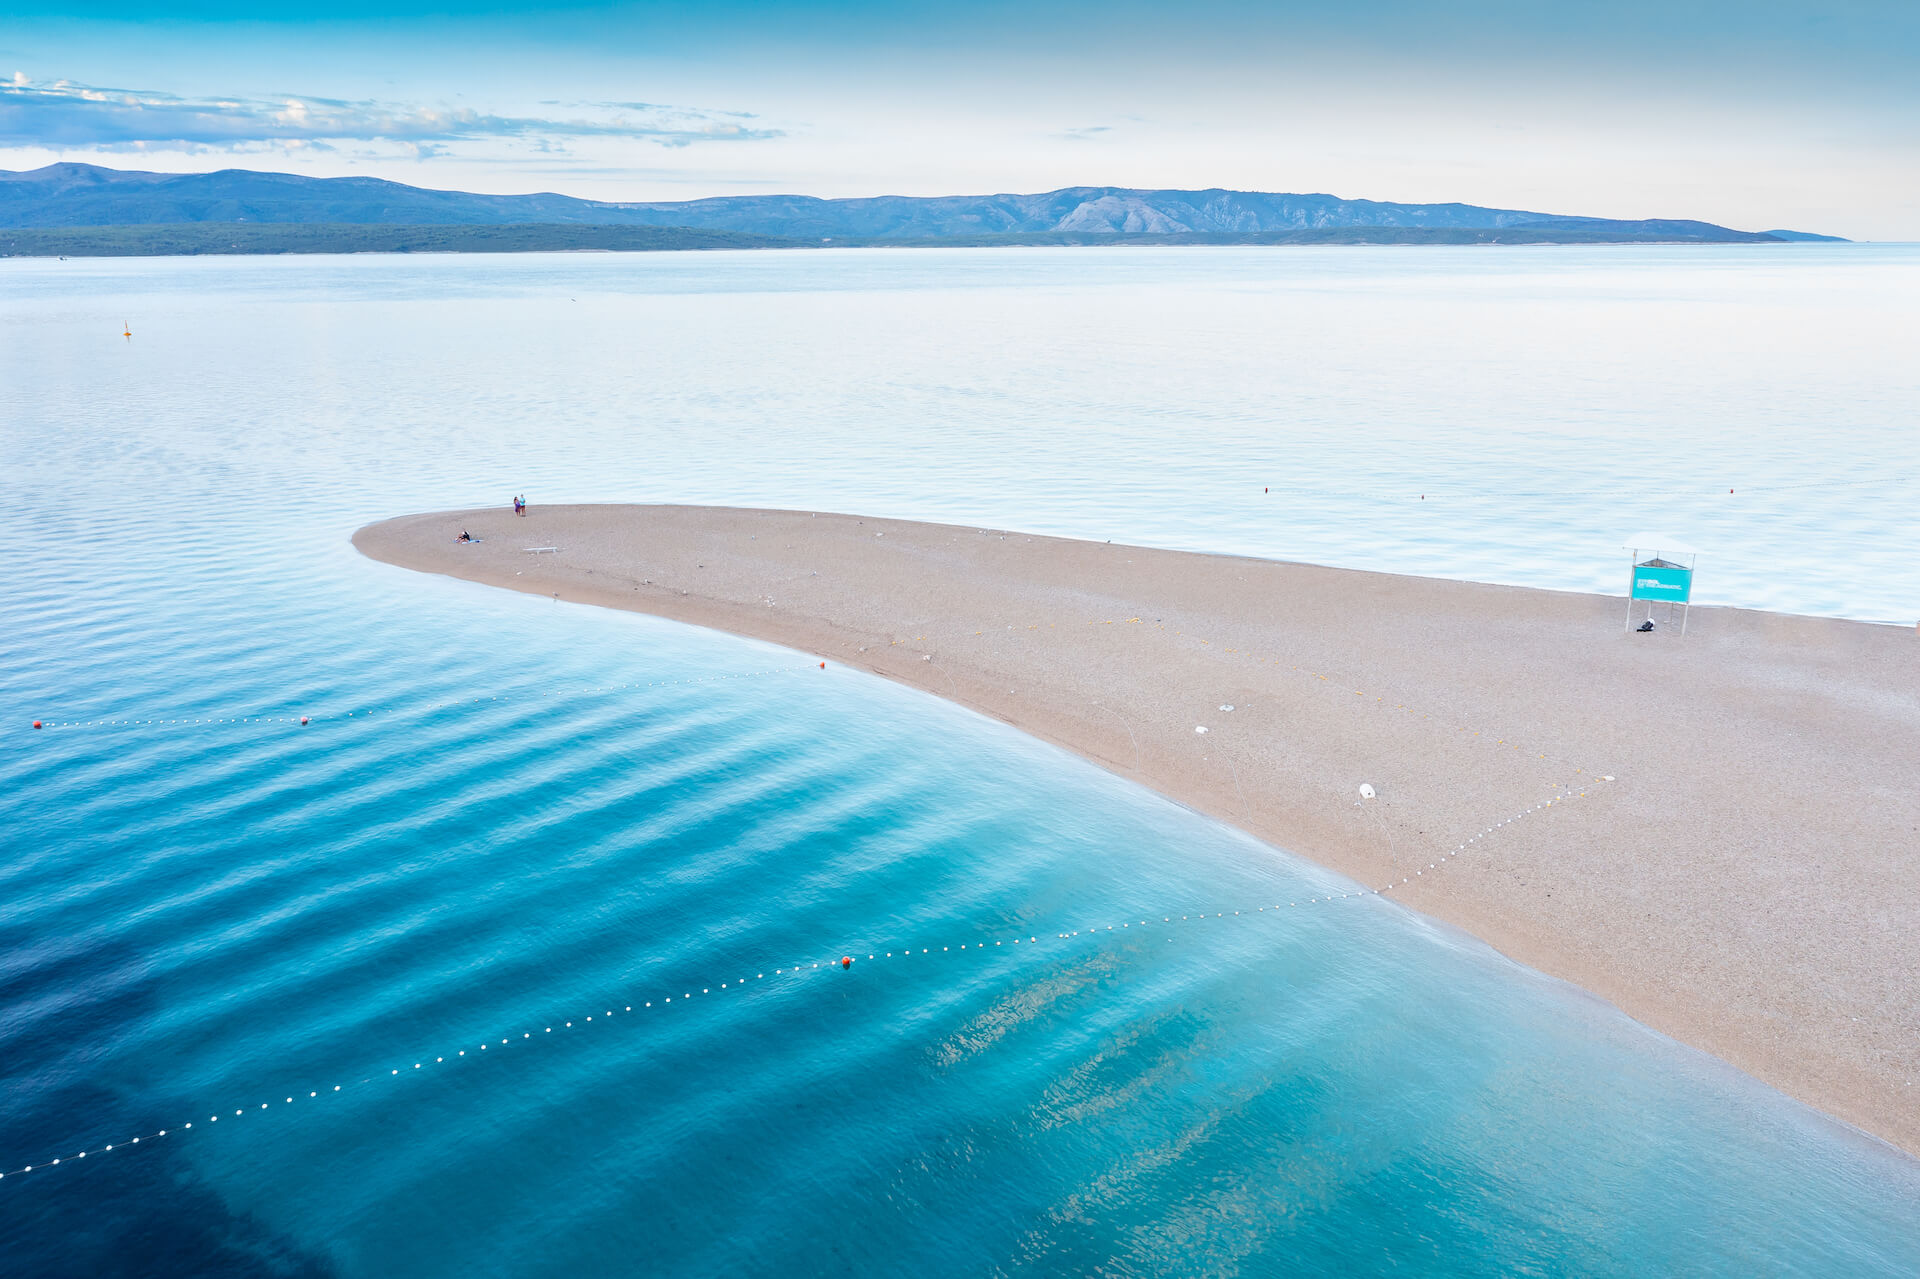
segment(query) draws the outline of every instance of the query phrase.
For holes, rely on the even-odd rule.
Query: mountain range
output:
[[[551,194],[502,196],[419,188],[374,178],[320,178],[232,169],[200,174],[163,174],[63,163],[23,172],[0,171],[0,228],[31,230],[119,228],[127,235],[68,235],[66,243],[141,240],[131,230],[160,228],[206,227],[206,234],[171,237],[180,243],[231,242],[234,248],[177,249],[173,251],[287,251],[265,245],[317,238],[313,227],[351,243],[355,227],[440,228],[439,247],[457,248],[468,242],[502,243],[502,237],[459,233],[458,228],[542,227],[510,239],[542,248],[609,241],[606,231],[588,235],[567,228],[654,228],[732,234],[687,247],[788,243],[1192,242],[1756,242],[1835,238],[1788,231],[1745,232],[1687,219],[1605,219],[1466,205],[1394,203],[1311,194],[1075,187],[1040,194],[826,199],[796,195],[733,196],[678,202],[605,202]],[[264,233],[261,225],[310,228],[304,236]],[[244,238],[226,234],[240,223],[253,225]],[[654,235],[647,247],[683,247]]]

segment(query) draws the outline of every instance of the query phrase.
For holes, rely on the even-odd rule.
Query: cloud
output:
[[[449,144],[478,141],[519,140],[534,142],[592,138],[628,139],[679,148],[707,142],[766,140],[783,136],[781,130],[743,126],[744,113],[639,103],[598,104],[595,115],[570,118],[501,116],[474,110],[300,96],[273,99],[180,97],[158,92],[97,87],[61,80],[37,86],[17,71],[9,81],[0,81],[0,146],[119,149],[159,146],[239,150],[268,145],[306,144],[321,147],[340,142],[391,142],[410,146],[420,155],[439,154]]]
[[[1113,126],[1102,126],[1070,127],[1055,136],[1070,141],[1088,141],[1096,139],[1100,135],[1112,132]]]

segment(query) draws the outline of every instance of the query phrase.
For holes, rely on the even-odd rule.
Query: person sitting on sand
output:
[[[474,540],[468,531],[463,530],[458,536],[457,541],[462,542],[471,542]]]

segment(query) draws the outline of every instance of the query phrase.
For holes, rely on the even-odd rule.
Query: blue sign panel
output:
[[[1638,565],[1633,568],[1631,599],[1663,601],[1686,603],[1690,601],[1692,569],[1666,565]]]

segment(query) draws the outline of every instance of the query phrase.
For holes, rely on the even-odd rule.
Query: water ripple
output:
[[[1791,266],[1747,252],[701,255],[487,260],[0,263],[11,573],[0,611],[0,1164],[117,1140],[223,1107],[246,1115],[0,1184],[0,1246],[20,1273],[95,1272],[138,1251],[147,1274],[1541,1272],[1907,1274],[1920,1267],[1920,1177],[1909,1162],[1544,979],[1378,900],[1108,933],[1096,925],[1345,891],[1339,878],[1200,819],[1012,731],[904,689],[711,633],[404,573],[358,558],[345,538],[372,514],[500,500],[503,494],[830,507],[1565,587],[1610,588],[1618,531],[1683,515],[1722,549],[1702,576],[1711,600],[1899,618],[1919,594],[1905,514],[1920,490],[1873,459],[1902,455],[1913,396],[1911,251],[1860,247]],[[103,346],[86,297],[155,317]],[[856,966],[779,985],[741,978],[846,954]],[[596,1013],[577,1039],[477,1048]],[[1707,475],[1742,492],[1682,507],[1633,492],[1708,492]],[[1060,947],[981,945],[1068,932]]]

